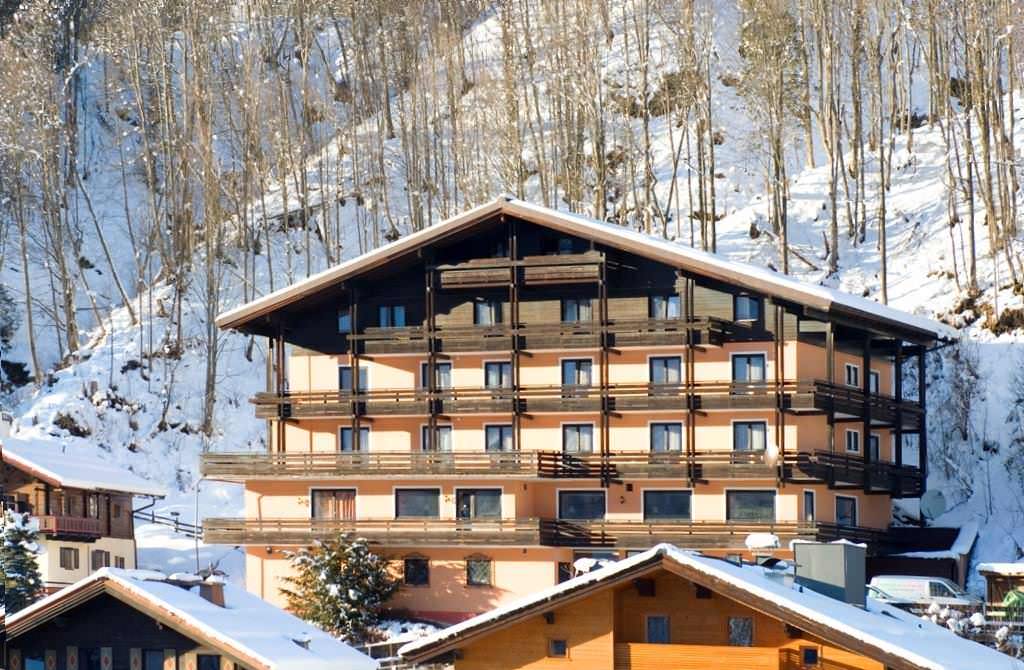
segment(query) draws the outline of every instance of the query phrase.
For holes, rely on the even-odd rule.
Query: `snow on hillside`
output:
[[[241,513],[241,495],[236,486],[199,480],[198,457],[205,450],[231,451],[264,449],[264,423],[255,419],[247,398],[263,387],[264,344],[229,332],[221,336],[214,433],[208,437],[200,433],[207,315],[201,273],[197,272],[182,309],[183,351],[172,351],[160,346],[171,323],[172,290],[160,280],[139,295],[130,291],[142,321],[134,327],[123,305],[102,323],[90,322],[90,340],[77,361],[53,371],[39,388],[16,397],[14,434],[53,440],[165,484],[173,493],[154,507],[159,514],[179,513],[182,521]],[[970,345],[962,350],[947,349],[933,356],[931,445],[933,461],[929,486],[943,488],[951,509],[938,523],[978,521],[982,530],[976,558],[989,561],[1015,560],[1024,546],[1024,510],[1020,458],[1021,420],[1011,414],[1022,385],[1015,373],[1024,363],[1024,336],[993,334],[969,327]],[[951,238],[945,202],[944,149],[937,127],[915,130],[913,152],[907,152],[902,136],[897,142],[889,194],[889,304],[908,311],[948,319],[958,295],[952,272],[954,261],[962,270],[962,240]],[[725,257],[780,268],[777,247],[768,235],[762,169],[753,147],[759,141],[737,92],[718,77],[713,96],[715,123],[725,140],[716,150],[718,208],[727,215],[718,224],[718,249]],[[136,175],[123,186],[117,158],[133,123],[100,104],[102,82],[111,75],[98,54],[81,72],[87,101],[83,108],[89,189],[123,279],[135,276],[138,262],[129,243],[128,218],[146,211],[147,189]],[[839,276],[826,277],[821,241],[828,228],[827,167],[803,169],[803,148],[792,146],[788,155],[792,174],[789,230],[792,246],[817,268],[795,259],[790,264],[796,276],[876,299],[879,294],[879,257],[873,225],[865,242],[856,246],[842,233]],[[328,141],[306,167],[310,183],[327,185],[313,194],[319,217],[340,221],[346,259],[382,243],[383,229],[364,225],[380,219],[381,202],[345,196],[358,190],[352,153],[341,149],[360,143],[359,133],[343,142]],[[500,24],[492,12],[467,27],[464,40],[475,85],[459,101],[464,125],[487,125],[487,108],[498,98],[501,69]],[[271,238],[272,271],[262,254],[256,263],[256,295],[302,277],[327,265],[321,246],[307,249],[303,231],[290,229]],[[139,525],[140,567],[195,570],[196,543],[161,526]],[[660,199],[677,194],[681,241],[688,242],[686,166],[678,173],[676,187],[671,189],[673,150],[669,139],[670,121],[662,116],[651,123],[653,169]],[[409,233],[408,186],[405,182],[399,137],[385,143],[388,204],[399,234]],[[613,6],[612,29],[616,36],[601,57],[602,76],[614,82],[633,76],[622,37],[632,18],[627,2]],[[714,18],[715,71],[722,76],[738,68],[735,8],[727,5]],[[302,207],[293,190],[278,182],[251,205],[259,216],[276,217]],[[1005,288],[995,298],[991,284],[992,258],[978,258],[983,302],[1004,309],[1022,304]],[[237,580],[242,574],[241,552],[231,547],[199,547],[201,567],[216,560]],[[245,299],[236,268],[225,262],[218,312],[238,305]],[[104,306],[119,303],[108,273],[91,270],[92,292]],[[652,63],[666,63],[674,43],[663,30],[651,35]],[[866,204],[870,218],[878,206],[876,157],[869,157]],[[620,115],[610,121],[617,139],[641,133],[640,120]],[[59,353],[51,338],[41,354],[46,366],[59,366]],[[9,357],[26,361],[25,329],[21,329]],[[85,256],[100,257],[96,238],[84,230]],[[5,284],[19,286],[17,271],[5,265],[1,270]],[[526,199],[539,200],[536,176],[526,183]],[[337,41],[327,34],[329,60],[336,59]],[[482,200],[496,195],[487,184],[480,185]],[[985,248],[983,224],[978,226],[979,248]],[[986,383],[963,385],[973,373]],[[373,133],[376,121],[369,118],[362,128]],[[324,84],[327,74],[314,72],[312,79]],[[1024,147],[1019,122],[1016,146]]]

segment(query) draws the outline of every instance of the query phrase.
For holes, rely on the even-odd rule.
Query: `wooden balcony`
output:
[[[895,497],[920,497],[924,489],[924,479],[921,472],[917,467],[908,465],[898,465],[889,461],[873,461],[866,464],[861,454],[843,454],[819,450],[811,453],[804,452],[796,455],[796,461],[792,471],[792,479],[797,480],[802,477],[827,483],[831,488],[865,490],[865,484],[869,492],[890,494]]]
[[[333,538],[340,534],[353,534],[366,539],[373,544],[400,545],[471,545],[536,546],[540,544],[541,522],[535,518],[482,520],[424,519],[355,520],[294,518],[246,519],[238,518],[206,518],[203,524],[204,541],[208,543],[240,545],[306,544],[315,539]]]
[[[407,452],[382,452],[342,453],[332,452],[306,453],[204,453],[201,458],[201,470],[204,476],[241,481],[258,479],[391,478],[414,479],[436,479],[442,476],[470,476],[477,478],[537,477],[540,470],[541,453],[532,451],[518,452]]]
[[[511,352],[516,344],[520,350],[596,349],[601,346],[601,334],[606,332],[608,347],[686,346],[688,333],[692,332],[695,346],[721,346],[729,322],[717,318],[705,317],[688,321],[680,319],[622,319],[609,322],[604,329],[598,321],[562,322],[535,324],[515,324],[473,325],[438,327],[433,336],[436,351],[442,353],[489,352]],[[359,352],[367,354],[427,353],[430,341],[427,331],[422,325],[390,328],[366,327],[361,333],[349,335],[350,340],[360,343]]]
[[[102,537],[102,525],[100,519],[70,516],[41,515],[37,517],[39,526],[39,533],[54,539],[62,539],[82,541],[93,541]]]
[[[785,654],[791,650],[772,647],[750,647],[672,644],[614,643],[614,670],[662,670],[684,668],[711,668],[734,667],[746,670],[779,670],[802,667],[798,659],[794,659],[792,664],[786,663]],[[725,665],[722,659],[729,659]]]
[[[600,267],[605,257],[599,252],[592,251],[576,254],[567,254],[528,256],[514,261],[507,257],[472,259],[464,262],[437,266],[441,289],[507,287],[517,272],[522,284],[527,286],[588,283],[594,283],[600,279]]]
[[[777,535],[784,547],[793,539],[815,540],[817,536],[817,527],[814,523],[794,522],[771,522],[663,521],[615,521],[599,520],[591,521],[545,520],[541,523],[542,543],[552,546],[588,547],[648,548],[663,542],[675,544],[681,547],[699,549],[744,549],[747,536],[753,533],[771,533]]]

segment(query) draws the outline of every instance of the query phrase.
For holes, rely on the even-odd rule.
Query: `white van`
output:
[[[936,603],[943,606],[948,605],[967,607],[979,607],[983,604],[980,599],[966,592],[955,583],[947,579],[938,577],[895,575],[874,576],[870,582],[871,586],[895,598],[925,605]]]

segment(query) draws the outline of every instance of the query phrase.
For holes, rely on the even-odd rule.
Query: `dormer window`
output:
[[[681,313],[681,305],[679,295],[667,295],[649,296],[649,317],[652,319],[675,319],[680,317]]]
[[[564,237],[558,239],[558,255],[569,255],[574,253],[574,243],[573,239]]]
[[[352,322],[351,313],[348,309],[338,310],[338,320],[337,325],[339,334],[350,334],[352,331]]]
[[[398,327],[405,327],[406,323],[406,314],[404,305],[380,305],[378,309],[378,325],[383,328]]]
[[[502,304],[500,300],[492,298],[477,298],[474,303],[474,321],[475,325],[495,325],[501,322],[502,318]]]
[[[734,321],[741,321],[754,322],[760,320],[761,316],[761,299],[748,295],[738,295],[734,297]]]

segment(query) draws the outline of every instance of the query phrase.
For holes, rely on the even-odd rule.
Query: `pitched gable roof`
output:
[[[164,487],[143,478],[120,466],[66,451],[64,447],[54,442],[3,437],[0,441],[0,458],[9,465],[53,486],[108,492],[127,493],[144,496],[165,497],[167,492]]]
[[[387,262],[498,214],[506,214],[523,220],[602,243],[685,270],[748,288],[753,291],[855,319],[868,319],[909,331],[926,338],[954,338],[956,331],[934,320],[900,311],[870,300],[825,287],[804,283],[782,274],[752,265],[727,260],[719,256],[615,225],[533,204],[508,196],[501,197],[433,226],[424,229],[219,315],[215,323],[222,328],[238,328],[251,321]]]
[[[198,585],[189,589],[167,581],[160,572],[104,568],[8,617],[6,623],[9,644],[19,636],[84,602],[105,593],[148,615],[189,638],[218,650],[255,670],[372,670],[378,667],[377,662],[324,632],[234,585],[224,584],[225,606],[216,605],[197,594]]]
[[[485,636],[495,629],[555,608],[604,588],[625,582],[639,574],[659,567],[728,597],[740,600],[747,606],[836,645],[864,655],[897,670],[975,670],[984,666],[1005,670],[1024,670],[1024,663],[987,647],[957,636],[948,630],[892,607],[869,599],[866,609],[861,609],[806,589],[789,585],[767,576],[760,566],[742,566],[664,544],[473,618],[403,646],[399,652],[404,658],[420,662]]]

